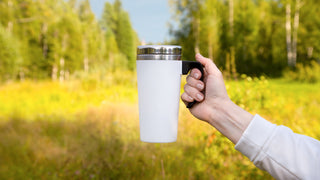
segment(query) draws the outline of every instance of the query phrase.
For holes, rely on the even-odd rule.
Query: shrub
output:
[[[255,77],[251,77],[244,74],[243,73],[240,77],[240,81],[238,82],[231,81],[227,81],[226,87],[229,95],[232,100],[233,101],[241,107],[247,110],[252,111],[256,110],[257,109],[263,109],[267,107],[271,98],[271,93],[269,87],[269,82],[265,76]],[[233,84],[236,83],[237,85]]]
[[[290,69],[285,70],[283,76],[284,74],[285,79],[287,79],[291,81],[297,81],[302,82],[315,83],[320,81],[320,65],[315,61],[311,61],[311,63],[307,65],[304,65],[300,63],[297,64],[295,69],[288,70]]]

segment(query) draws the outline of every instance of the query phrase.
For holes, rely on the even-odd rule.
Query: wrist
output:
[[[238,106],[229,99],[225,99],[227,100],[222,101],[213,108],[215,110],[212,110],[210,116],[209,123],[213,126],[228,138],[234,143],[236,144],[238,140],[239,140],[243,133],[250,123],[253,118],[253,115]]]
[[[211,112],[209,116],[209,123],[214,126],[218,123],[222,121],[231,113],[231,109],[233,109],[234,103],[229,99],[224,99],[226,100],[222,100],[216,101],[219,103],[214,103],[214,106],[212,106]]]

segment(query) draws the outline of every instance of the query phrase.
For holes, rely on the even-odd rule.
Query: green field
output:
[[[207,124],[193,118],[180,101],[179,133],[177,142],[166,144],[152,144],[140,142],[139,137],[138,103],[135,75],[128,73],[123,77],[111,76],[103,82],[91,77],[81,81],[76,80],[62,83],[47,81],[27,81],[19,83],[8,83],[0,85],[0,179],[273,179],[267,173],[258,169],[245,157],[235,150],[232,143]],[[232,100],[239,105],[252,113],[257,113],[274,123],[286,125],[296,132],[320,139],[320,84],[305,84],[286,81],[282,79],[272,80],[263,78],[252,78],[243,76],[241,80],[226,82],[228,92]]]

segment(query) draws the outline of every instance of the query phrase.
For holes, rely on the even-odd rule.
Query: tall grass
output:
[[[254,167],[248,159],[235,150],[231,142],[209,125],[194,118],[180,101],[179,133],[177,142],[166,144],[152,144],[140,142],[139,138],[138,101],[135,74],[128,72],[118,72],[117,76],[106,74],[103,82],[99,76],[94,75],[77,80],[61,83],[48,81],[40,82],[27,81],[22,83],[10,83],[0,86],[0,179],[272,179],[267,173]],[[247,110],[253,113],[258,113],[275,123],[287,125],[295,131],[320,139],[320,114],[317,110],[320,106],[319,84],[311,84],[291,83],[281,80],[267,80],[263,77],[257,78],[242,76],[241,80],[236,82],[232,81],[226,83],[228,92],[232,100]]]

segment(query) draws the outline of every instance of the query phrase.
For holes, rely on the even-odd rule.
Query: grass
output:
[[[115,77],[103,82],[94,77],[87,78],[82,81],[73,81],[66,83],[60,83],[47,81],[39,82],[8,83],[0,86],[0,179],[273,179],[267,173],[258,169],[245,157],[235,150],[231,142],[209,125],[195,119],[184,107],[180,102],[179,133],[177,142],[166,144],[152,144],[140,142],[136,84],[134,75],[129,73],[123,77]],[[267,80],[260,78],[243,77],[241,81],[230,81],[226,82],[228,92],[233,101],[252,113],[257,113],[275,123],[288,126],[296,132],[320,139],[320,99],[319,84],[305,84],[289,82],[280,79],[276,80]]]

